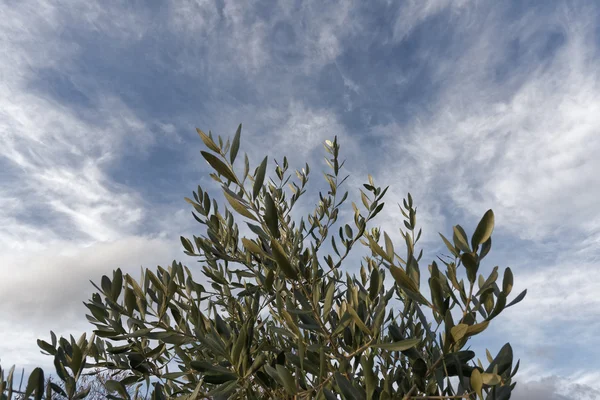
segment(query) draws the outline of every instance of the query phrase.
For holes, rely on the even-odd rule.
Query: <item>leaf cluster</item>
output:
[[[450,240],[440,234],[450,254],[429,264],[423,272],[421,267],[423,251],[417,248],[422,231],[417,227],[417,211],[410,193],[398,208],[404,218],[399,243],[370,223],[382,210],[387,189],[377,186],[370,175],[360,191],[361,204],[352,203],[353,221],[338,224],[341,206],[348,200],[348,192],[340,189],[347,178],[340,176],[344,163],[339,160],[340,145],[336,139],[324,143],[329,171],[323,174],[328,189],[320,193],[313,211],[295,222],[290,213],[306,190],[310,172],[309,165],[290,174],[287,157],[268,175],[268,157],[252,170],[246,153],[242,165],[237,165],[241,135],[241,124],[231,142],[197,130],[208,151],[200,152],[213,171],[210,175],[221,187],[226,204],[220,204],[199,186],[188,201],[194,218],[204,228],[201,236],[180,237],[185,254],[198,259],[203,280],[197,282],[189,268],[174,260],[167,268],[141,270],[140,280],[115,269],[111,277],[103,276],[86,306],[90,313],[85,316],[95,328],[92,338],[58,339],[52,332],[50,343],[39,339],[38,346],[53,358],[57,375],[65,384],[44,386],[43,370],[37,368],[31,375],[24,395],[50,399],[50,391],[69,399],[85,398],[87,394],[76,387],[84,370],[97,368],[126,373],[120,380],[107,380],[108,399],[130,399],[128,388],[146,386],[154,399],[265,399],[356,399],[467,398],[508,399],[515,385],[512,349],[507,343],[494,358],[487,350],[485,365],[466,346],[470,337],[482,333],[503,310],[523,300],[525,291],[507,303],[513,284],[512,271],[506,268],[500,285],[497,266],[487,278],[477,272],[491,248],[495,214],[490,210],[485,213],[470,239],[462,226],[455,225]],[[359,275],[349,274],[345,261],[354,247],[365,246],[370,253],[361,260]],[[12,395],[12,369],[6,381],[0,371],[0,393],[9,400]],[[450,377],[458,377],[458,385],[452,386]],[[434,317],[428,322],[425,310]]]

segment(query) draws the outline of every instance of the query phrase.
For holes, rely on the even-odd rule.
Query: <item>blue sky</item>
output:
[[[34,344],[38,337],[87,331],[83,303],[93,291],[89,282],[118,267],[133,272],[177,259],[192,267],[196,261],[183,255],[178,236],[200,233],[183,198],[199,185],[217,191],[198,152],[203,148],[195,127],[228,137],[243,122],[243,148],[255,166],[264,155],[287,155],[295,168],[309,162],[315,172],[324,168],[322,142],[338,135],[351,176],[347,189],[356,193],[370,172],[380,186],[390,185],[386,209],[376,223],[397,238],[402,218],[395,205],[410,190],[418,207],[427,262],[443,251],[437,232],[448,233],[457,222],[471,232],[488,207],[496,213],[494,248],[482,272],[487,275],[494,265],[513,268],[516,294],[527,287],[527,299],[504,313],[474,345],[495,353],[509,340],[521,362],[515,399],[600,399],[600,353],[596,338],[600,325],[600,300],[596,294],[600,280],[600,156],[600,8],[595,1],[518,1],[436,0],[385,2],[256,1],[253,5],[227,0],[106,2],[9,0],[0,4],[0,182],[0,356],[3,365],[52,366]],[[311,187],[314,193],[322,183],[314,172]]]

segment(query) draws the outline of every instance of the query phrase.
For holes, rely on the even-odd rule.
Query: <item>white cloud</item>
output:
[[[432,208],[421,208],[423,220],[437,223],[436,231],[445,218],[439,212],[454,214],[451,223],[475,224],[487,208],[492,208],[496,215],[497,232],[506,240],[514,239],[534,244],[541,258],[555,259],[546,265],[524,246],[515,246],[504,251],[521,252],[521,257],[513,253],[510,257],[519,261],[513,267],[516,284],[513,297],[527,287],[528,294],[524,301],[500,315],[498,325],[512,343],[528,348],[542,344],[549,346],[564,346],[564,337],[577,337],[581,346],[594,344],[600,305],[594,296],[600,276],[598,272],[599,230],[597,199],[600,195],[600,157],[600,137],[597,132],[600,122],[600,87],[598,83],[598,64],[585,15],[579,14],[568,27],[554,22],[554,16],[539,16],[512,24],[488,19],[486,25],[466,48],[457,64],[454,60],[439,60],[439,79],[447,78],[441,95],[432,107],[433,117],[421,118],[391,131],[410,131],[410,136],[391,149],[386,170],[397,171],[420,203]],[[532,55],[529,63],[513,64],[507,82],[494,82],[492,77],[495,66],[509,56],[501,51],[506,48],[505,38],[522,38],[525,47],[540,48],[540,36],[531,33],[560,28],[565,43],[544,64],[536,63]],[[544,376],[549,371],[538,371],[537,376]],[[461,213],[473,221],[462,220]],[[518,28],[526,26],[524,35]],[[376,132],[390,131],[381,127]]]
[[[392,41],[397,42],[404,39],[419,25],[424,22],[429,18],[437,14],[446,9],[450,8],[453,13],[461,13],[469,10],[467,6],[474,2],[471,0],[426,0],[422,1],[416,0],[408,0],[403,2],[398,11],[398,15],[393,28],[393,34]]]
[[[238,71],[247,76],[254,76],[277,62],[276,56],[270,47],[277,26],[285,25],[291,37],[282,50],[302,54],[302,59],[298,65],[288,65],[290,70],[307,73],[334,61],[343,49],[339,41],[348,35],[357,34],[360,27],[352,13],[354,1],[339,1],[329,6],[320,2],[304,2],[297,8],[289,3],[278,3],[269,9],[268,18],[257,12],[255,5],[226,0],[221,10],[214,1],[193,0],[172,3],[169,7],[169,24],[172,29],[185,35],[181,38],[188,45],[185,51],[178,56],[181,70],[192,75],[210,70],[213,77],[231,76],[231,71]],[[210,46],[204,47],[206,40],[210,40]],[[198,58],[203,61],[198,66]]]
[[[14,207],[0,211],[0,219],[18,227],[7,229],[1,238],[5,248],[20,248],[24,222],[14,220],[15,211],[20,211],[24,217],[33,210],[61,219],[64,225],[74,230],[71,235],[81,237],[88,236],[95,240],[112,240],[124,232],[129,232],[143,216],[140,199],[136,194],[115,185],[108,180],[104,170],[128,145],[144,152],[154,141],[146,126],[115,96],[99,94],[94,112],[94,123],[77,113],[74,109],[30,88],[29,82],[36,77],[36,70],[42,68],[59,68],[75,56],[78,48],[60,36],[61,13],[46,4],[19,3],[20,7],[10,8],[10,18],[5,18],[0,26],[7,48],[0,58],[0,68],[7,84],[0,86],[0,134],[2,140],[4,161],[13,168],[12,182],[0,190],[2,201],[11,203]],[[59,223],[52,228],[40,227],[40,221],[32,219],[29,229],[59,229]],[[102,17],[95,26],[106,23],[105,14],[92,12],[86,18],[96,15]],[[19,204],[10,199],[18,193]]]
[[[515,275],[515,286],[511,298],[527,288],[528,294],[522,302],[499,315],[498,327],[528,346],[535,346],[541,343],[548,346],[564,345],[564,337],[576,337],[579,345],[593,344],[597,339],[596,333],[600,325],[600,300],[597,295],[597,282],[600,282],[600,270],[593,264],[566,261],[554,266],[544,266],[536,268],[519,268]],[[547,333],[560,328],[561,335],[551,335]]]
[[[212,0],[183,0],[185,1],[170,2],[168,8],[168,14],[169,22],[175,31],[188,31],[197,34],[198,32],[209,33],[216,28],[219,19],[219,15],[216,2]]]
[[[4,10],[6,15],[0,22],[0,35],[3,39],[4,50],[0,55],[0,74],[4,77],[0,89],[0,139],[2,146],[3,185],[0,189],[0,271],[0,306],[2,339],[0,345],[3,365],[17,364],[21,366],[48,365],[48,358],[38,354],[34,339],[47,336],[50,329],[63,334],[91,328],[84,319],[85,310],[82,303],[94,289],[88,280],[95,280],[119,267],[137,276],[140,265],[151,267],[169,262],[181,253],[177,241],[134,235],[146,216],[148,205],[137,193],[112,181],[106,168],[129,151],[145,152],[155,141],[147,126],[116,96],[100,91],[88,94],[94,103],[94,111],[78,110],[31,86],[41,68],[63,72],[76,84],[87,78],[70,72],[70,66],[80,48],[60,33],[68,13],[45,2],[20,2]],[[141,31],[135,13],[120,13],[115,8],[77,5],[76,9],[88,29],[103,31],[115,40],[138,40]],[[165,237],[167,232],[168,209],[165,214],[152,216]]]
[[[354,143],[347,134],[345,130],[337,120],[336,116],[328,111],[320,110],[311,110],[303,104],[299,102],[291,102],[286,112],[281,114],[275,123],[272,131],[269,136],[274,136],[278,142],[278,146],[284,151],[288,151],[293,149],[293,153],[304,158],[311,156],[325,155],[326,153],[323,147],[324,140],[332,140],[337,135],[339,140],[344,144],[346,154],[351,153],[357,149],[351,147]]]
[[[41,211],[49,216],[60,215],[64,222],[76,229],[72,234],[88,236],[96,240],[109,240],[119,236],[121,231],[130,231],[143,216],[140,199],[136,194],[110,182],[102,168],[117,155],[121,148],[119,133],[141,134],[142,139],[145,134],[139,121],[133,121],[133,130],[131,121],[114,116],[108,126],[99,128],[85,123],[71,114],[67,109],[35,96],[23,93],[18,96],[0,96],[13,104],[11,109],[5,106],[0,128],[4,142],[4,157],[18,172],[13,176],[15,189],[3,187],[0,191],[0,197],[13,204],[13,208],[0,211],[2,220],[9,221],[13,213],[20,210],[25,218],[30,211]],[[18,242],[18,232],[7,230],[3,237],[3,242],[10,247],[9,238]],[[11,199],[15,192],[19,192],[19,203],[15,204]],[[40,222],[32,218],[30,225],[38,230]]]
[[[309,25],[306,30],[307,35],[301,43],[308,65],[314,67],[318,68],[335,60],[342,50],[340,40],[349,35],[356,34],[360,27],[354,18],[351,14],[354,5],[354,1],[339,1],[338,3],[324,8],[323,2],[309,3],[305,3],[304,10],[306,13],[306,21]],[[296,22],[295,27],[299,32],[302,28]]]
[[[596,341],[600,305],[595,295],[600,277],[598,267],[600,221],[597,200],[600,196],[600,134],[600,90],[594,28],[590,10],[562,7],[554,14],[532,11],[513,21],[504,21],[498,7],[483,18],[468,23],[470,16],[459,17],[457,23],[465,34],[465,42],[452,42],[447,55],[424,54],[436,70],[433,79],[443,87],[434,102],[406,124],[392,124],[375,128],[371,134],[391,143],[393,138],[402,138],[388,147],[383,170],[374,176],[389,182],[398,174],[394,187],[409,187],[420,208],[422,220],[437,231],[450,215],[453,224],[474,225],[488,207],[496,213],[496,232],[504,241],[513,239],[522,243],[503,249],[516,263],[514,296],[527,287],[528,294],[524,301],[504,312],[496,325],[512,343],[526,350],[541,345],[565,349],[565,337],[576,338],[579,346],[592,346]],[[514,398],[594,399],[599,397],[597,373],[592,365],[565,378],[565,369],[545,368],[549,361],[516,354],[524,364],[539,361],[540,366],[532,375],[521,371],[516,378],[519,382],[526,377],[543,377],[553,373],[563,379],[554,387],[549,387],[546,379],[541,383],[529,382]],[[508,51],[515,42],[520,46],[519,58]],[[507,67],[506,77],[495,76],[500,67]],[[402,197],[395,191],[386,196],[391,200]],[[561,365],[570,365],[574,360],[561,360]],[[541,251],[538,260],[531,248]],[[584,375],[587,380],[579,382],[576,377]],[[500,263],[504,256],[494,253]],[[405,37],[411,29],[397,36]]]
[[[542,241],[569,231],[591,246],[598,241],[588,236],[598,234],[600,220],[597,215],[597,199],[600,195],[600,179],[597,174],[600,169],[600,136],[597,132],[600,121],[600,86],[598,82],[598,59],[594,57],[594,47],[585,16],[578,13],[576,21],[567,27],[555,16],[527,15],[514,23],[488,18],[484,25],[476,25],[477,35],[468,35],[468,42],[456,46],[453,51],[462,53],[459,59],[436,58],[434,54],[428,54],[437,69],[436,78],[443,82],[441,94],[430,108],[405,125],[395,125],[375,128],[373,133],[389,139],[401,132],[409,132],[408,136],[388,148],[390,163],[385,167],[421,186],[417,190],[426,195],[422,202],[429,204],[449,200],[470,217],[477,218],[489,207],[493,208],[502,229],[523,239]],[[506,53],[509,40],[516,38],[522,41],[522,47],[540,50],[548,40],[547,32],[558,29],[565,41],[548,61],[541,63],[525,50],[525,61],[512,65],[507,83],[493,81],[495,69],[503,62],[510,62],[510,55]]]
[[[244,74],[253,75],[269,61],[269,55],[265,46],[267,37],[266,24],[255,16],[251,7],[242,3],[226,1],[221,11],[215,1],[184,1],[171,3],[169,7],[168,22],[173,31],[183,34],[182,39],[188,46],[179,57],[182,71],[194,75],[197,71],[206,72],[205,68],[210,68],[214,74],[221,75],[224,70],[239,69]],[[198,65],[198,58],[210,57],[210,63],[202,62],[203,68]],[[213,46],[203,48],[208,39]],[[203,52],[208,49],[208,54]]]

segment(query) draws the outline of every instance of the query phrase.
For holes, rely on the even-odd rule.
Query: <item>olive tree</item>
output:
[[[307,189],[309,165],[290,174],[286,156],[269,175],[269,157],[252,169],[247,155],[239,162],[241,124],[231,141],[197,130],[207,149],[200,152],[213,171],[210,176],[222,187],[222,202],[200,187],[186,200],[193,209],[192,214],[204,231],[198,236],[180,238],[186,255],[198,258],[202,268],[193,271],[175,260],[168,266],[142,270],[138,280],[118,269],[101,279],[89,301],[87,318],[94,327],[93,335],[57,339],[52,331],[50,341],[38,340],[39,348],[53,357],[57,375],[64,385],[44,385],[44,372],[39,368],[32,371],[24,394],[38,399],[55,397],[75,399],[87,397],[79,382],[86,371],[98,368],[122,373],[121,378],[106,380],[107,399],[131,399],[130,389],[144,387],[153,399],[444,399],[508,399],[516,383],[512,380],[520,364],[513,365],[512,349],[507,342],[493,358],[488,350],[483,361],[466,347],[471,337],[482,333],[503,310],[522,300],[526,290],[507,304],[513,285],[512,271],[506,267],[500,284],[498,266],[486,277],[477,272],[491,248],[495,214],[487,211],[470,237],[460,225],[454,226],[449,239],[440,234],[448,253],[422,269],[416,208],[409,193],[397,210],[404,218],[397,241],[371,224],[383,208],[387,188],[378,187],[371,175],[360,190],[361,204],[352,203],[353,221],[337,222],[349,192],[341,190],[345,180],[337,137],[324,143],[329,171],[323,174],[328,188],[320,193],[314,210],[298,220],[291,212]],[[357,275],[347,265],[351,251],[359,246],[365,251]],[[2,397],[11,399],[13,383],[11,374],[0,377]]]
[[[102,400],[107,398],[107,390],[105,385],[108,380],[120,380],[124,378],[128,375],[127,371],[111,371],[104,369],[97,368],[83,374],[77,382],[79,391],[86,394],[85,400]],[[48,377],[45,383],[46,398],[55,398],[59,397],[66,398],[65,382],[60,380],[54,382],[52,378]],[[15,400],[22,400],[27,398],[23,389],[23,378],[25,372],[23,368],[18,387],[11,389]],[[139,393],[139,388],[136,392],[135,388],[129,387],[128,392],[129,396],[135,400],[140,400],[143,398]],[[65,396],[57,396],[56,393],[63,394]],[[54,396],[52,396],[52,392],[56,392]]]

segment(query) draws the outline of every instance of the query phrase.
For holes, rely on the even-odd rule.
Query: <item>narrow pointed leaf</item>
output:
[[[439,234],[440,236],[444,242],[446,246],[453,256],[458,257],[459,253],[453,245],[440,233]]]
[[[479,398],[483,400],[482,390],[483,384],[482,376],[480,371],[476,368],[472,371],[470,381],[472,389],[478,394]]]
[[[487,241],[490,237],[493,231],[494,227],[494,213],[490,208],[484,215],[480,221],[472,236],[471,243],[474,251],[482,244]]]
[[[526,289],[522,292],[505,307],[506,308],[510,307],[518,303],[524,299],[527,293],[527,289]]]
[[[234,162],[238,153],[240,144],[240,140],[242,124],[240,123],[237,129],[236,133],[232,142],[229,155],[230,155],[230,160],[231,164],[234,164]]]
[[[278,216],[277,213],[277,209],[274,201],[269,193],[266,193],[265,200],[265,219],[267,223],[270,233],[276,238],[280,237]]]
[[[213,140],[201,130],[198,128],[196,128],[197,131],[205,145],[210,149],[218,153],[220,152],[219,147],[215,144]]]
[[[265,280],[265,289],[270,292],[272,290],[274,279],[275,276],[274,271],[270,270],[267,273]]]
[[[41,400],[44,393],[44,373],[42,369],[38,367],[33,370],[29,377],[25,393],[25,398],[29,398],[29,396],[35,393],[34,399]]]
[[[390,351],[404,351],[414,347],[419,343],[421,339],[415,338],[413,339],[408,339],[395,342],[391,343],[380,343],[372,345],[370,347],[382,349]]]
[[[459,341],[464,337],[467,332],[468,328],[468,324],[459,324],[451,328],[450,332],[455,343]]]
[[[253,215],[247,207],[240,201],[234,197],[232,193],[224,188],[224,194],[227,200],[234,210],[238,212],[241,215],[248,218],[253,220],[258,221],[257,217]]]
[[[391,265],[390,270],[397,284],[402,287],[410,290],[414,292],[419,292],[419,288],[417,287],[415,283],[408,275],[405,271],[395,265]]]
[[[453,229],[453,238],[455,246],[465,253],[469,253],[472,251],[469,247],[466,235],[463,229],[459,225],[455,225]]]
[[[360,400],[365,399],[365,396],[361,394],[359,390],[353,386],[351,382],[342,374],[336,371],[334,374],[335,381],[339,387],[343,395],[343,398],[349,400]]]
[[[386,260],[390,262],[394,261],[388,257],[388,255],[374,239],[370,236],[368,236],[369,246],[374,252],[382,257]]]
[[[277,264],[288,278],[295,280],[297,279],[298,275],[297,271],[293,267],[290,262],[283,248],[276,239],[271,240],[271,245],[273,253],[273,256]]]
[[[512,289],[513,285],[513,276],[512,272],[510,268],[506,268],[505,271],[503,279],[503,293],[507,296],[509,295]]]
[[[388,258],[388,259],[393,260],[394,258],[394,247],[392,242],[390,238],[386,232],[384,232],[385,251]]]
[[[124,397],[128,396],[126,388],[121,382],[114,380],[107,380],[105,383],[105,388],[110,392],[116,392],[120,395]]]
[[[241,238],[244,248],[252,253],[265,256],[265,254],[262,248],[257,244],[253,241],[246,238]]]
[[[257,199],[256,198],[260,192],[264,182],[266,170],[267,165],[268,157],[266,156],[261,163],[257,170],[254,181],[253,188],[253,199]]]
[[[215,144],[213,140],[201,130],[198,128],[196,128],[197,132],[200,136],[205,145],[210,149],[216,152],[217,153],[221,152],[220,151],[219,147]]]
[[[192,244],[190,240],[182,236],[180,236],[180,239],[183,246],[185,250],[191,253],[194,253],[194,249]]]
[[[369,297],[372,301],[376,298],[379,291],[380,283],[380,276],[379,269],[375,267],[371,273],[371,275],[369,285]]]
[[[289,370],[282,365],[278,364],[276,366],[276,370],[287,392],[291,395],[296,395],[296,387],[293,375],[289,371]]]
[[[347,310],[352,317],[356,324],[366,335],[370,337],[372,333],[371,332],[370,330],[364,323],[360,318],[356,312],[352,307],[348,307]]]
[[[489,320],[488,322],[487,320],[480,323],[469,326],[466,333],[466,336],[473,336],[478,334],[485,330],[488,326],[489,324]]]
[[[221,175],[234,183],[238,183],[234,173],[226,164],[222,162],[219,158],[212,154],[204,151],[200,151],[202,155],[212,168]]]
[[[324,316],[328,316],[331,310],[332,306],[335,289],[335,287],[334,282],[330,283],[327,289],[324,303],[323,314]]]

